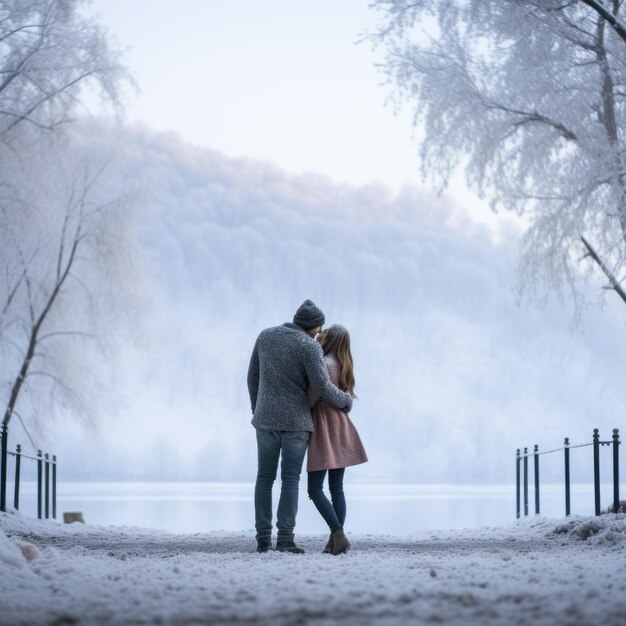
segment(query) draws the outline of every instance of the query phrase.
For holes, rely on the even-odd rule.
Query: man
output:
[[[257,338],[250,361],[247,380],[253,415],[252,423],[256,430],[258,454],[258,469],[255,490],[255,526],[258,552],[267,552],[271,547],[272,517],[272,489],[281,455],[281,492],[277,514],[277,535],[276,551],[299,553],[305,552],[294,543],[294,530],[297,511],[300,474],[313,423],[307,397],[307,388],[309,383],[318,390],[323,399],[348,413],[352,405],[352,396],[338,389],[330,380],[324,361],[321,347],[315,339],[325,321],[324,313],[309,299],[298,308],[292,322],[263,330]]]

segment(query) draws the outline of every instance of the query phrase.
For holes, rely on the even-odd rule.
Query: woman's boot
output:
[[[330,553],[332,552],[333,542],[333,534],[331,533],[329,537],[328,541],[323,551],[323,553]]]
[[[331,555],[338,555],[346,552],[350,549],[351,545],[349,541],[345,535],[343,529],[341,528],[332,533],[332,542]]]

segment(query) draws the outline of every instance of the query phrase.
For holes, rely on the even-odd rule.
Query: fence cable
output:
[[[585,447],[592,446],[594,442],[590,443],[580,444],[564,446],[559,448],[546,451],[537,452],[538,457],[539,456],[556,452],[562,451],[568,449],[572,449]],[[519,458],[532,457],[535,455],[535,451],[531,450],[526,453],[521,453]],[[612,444],[612,442],[598,442],[602,445],[608,445]]]

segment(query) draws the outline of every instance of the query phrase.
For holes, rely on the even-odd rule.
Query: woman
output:
[[[343,480],[346,467],[367,462],[367,456],[355,426],[344,412],[323,401],[315,389],[309,387],[309,402],[312,408],[314,429],[309,441],[307,466],[308,478],[308,494],[330,529],[329,540],[323,552],[335,555],[346,552],[351,546],[344,532],[343,528],[346,515],[346,504],[343,488]],[[354,396],[355,383],[350,345],[350,335],[345,327],[336,324],[318,334],[317,338],[323,349],[325,362],[332,382],[340,389]],[[323,486],[327,470],[329,475],[329,488],[332,504],[323,492]]]

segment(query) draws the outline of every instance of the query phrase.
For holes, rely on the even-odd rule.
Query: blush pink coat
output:
[[[308,393],[312,414],[314,429],[309,439],[307,465],[307,472],[340,468],[361,464],[367,462],[368,458],[358,433],[354,425],[345,413],[321,399],[318,392],[313,388],[309,387]],[[339,378],[339,366],[335,358],[327,354],[324,358],[331,381],[337,386]]]

